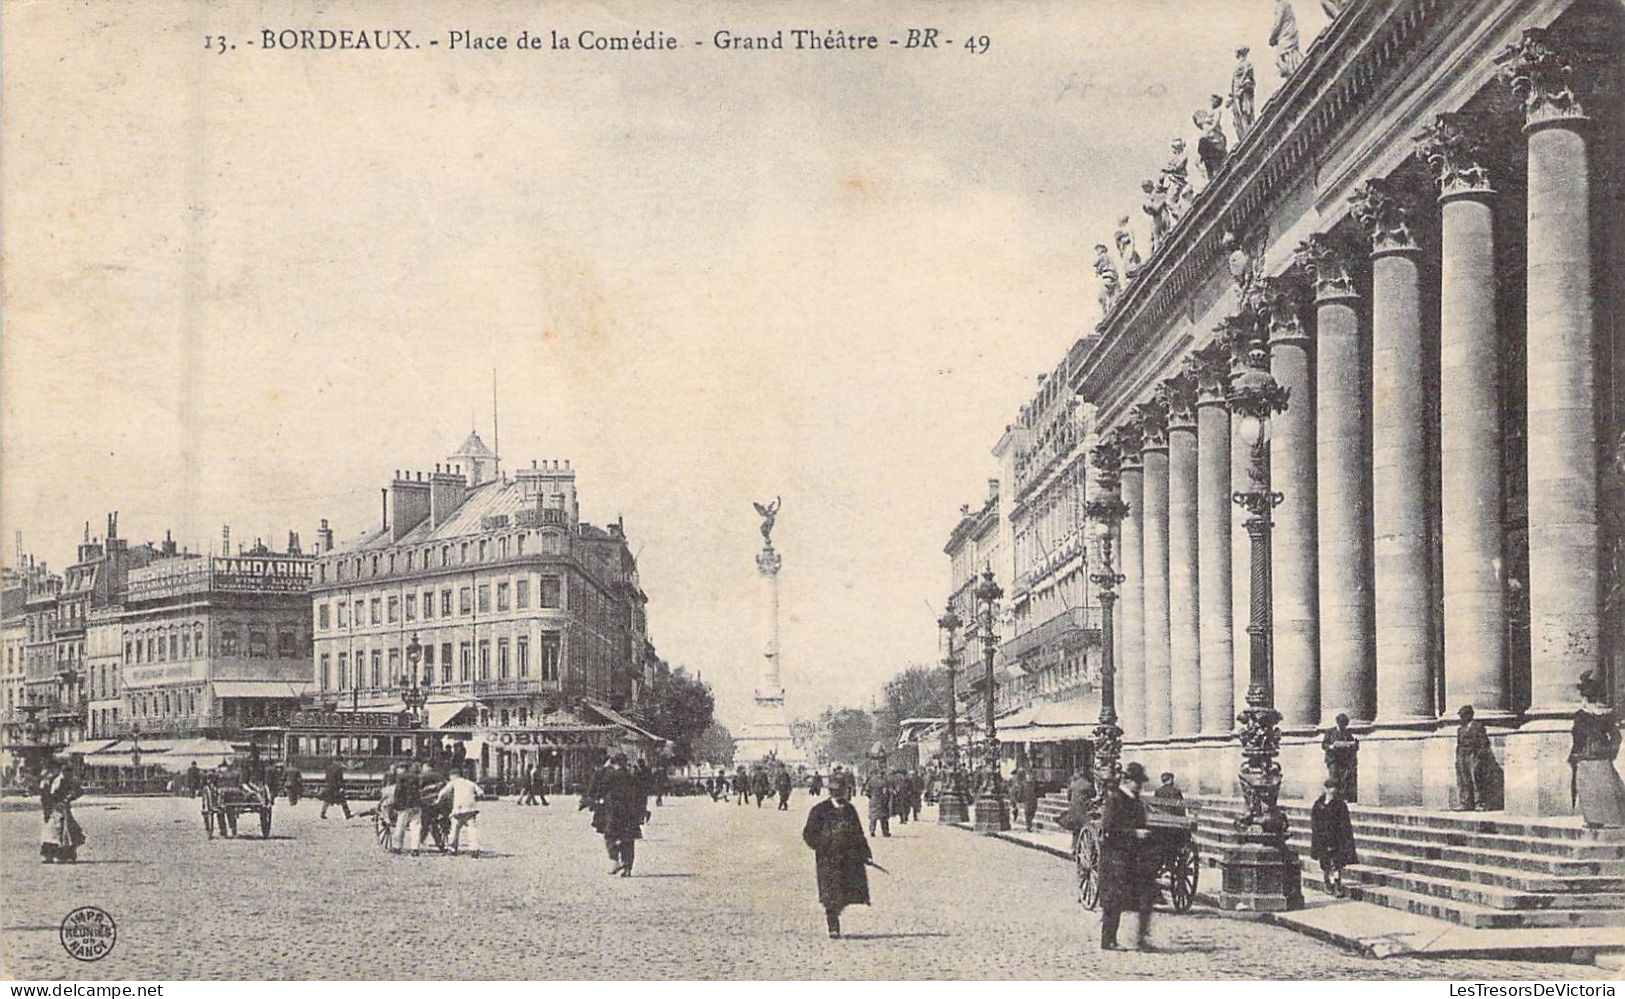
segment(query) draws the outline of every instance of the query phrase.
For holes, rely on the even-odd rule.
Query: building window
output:
[[[460,562],[465,565],[469,560],[469,556],[470,546],[468,542],[463,542],[460,546]]]
[[[331,684],[331,656],[328,654],[321,654],[320,659],[319,675],[320,689],[325,690],[332,689]]]
[[[371,655],[371,686],[375,689],[384,686],[382,677],[383,659],[382,654],[380,650],[372,650]]]
[[[478,542],[478,560],[481,562],[486,562],[488,553],[488,542],[483,539]]]
[[[297,634],[290,628],[283,628],[278,631],[277,652],[278,658],[293,658],[297,656]]]
[[[204,639],[204,629],[202,624],[196,624],[193,629],[194,635],[194,647],[197,656],[202,657],[207,655]]]
[[[505,611],[509,610],[510,604],[510,585],[506,582],[497,583],[496,591],[497,605],[497,611]]]
[[[124,659],[126,663],[135,661],[133,657],[134,644],[130,639],[126,638],[124,646]],[[12,649],[8,648],[7,653],[7,666],[11,667],[11,661]]]
[[[561,604],[561,579],[556,576],[541,576],[538,596],[540,608],[559,608]]]
[[[559,680],[561,649],[560,635],[554,633],[546,633],[541,637],[540,652],[540,662],[541,680],[555,682]]]
[[[489,640],[480,640],[479,645],[479,680],[486,681],[490,679],[490,669],[491,665],[490,658],[491,649]]]
[[[168,637],[169,645],[169,657],[173,660],[179,659],[179,634],[172,628]]]
[[[468,587],[461,587],[459,591],[459,613],[466,615],[472,613],[473,605],[472,588]]]
[[[336,626],[341,629],[348,627],[349,621],[348,604],[342,601],[336,602]]]
[[[491,610],[491,587],[487,584],[483,584],[478,587],[478,609],[480,613],[489,613]]]
[[[430,685],[434,682],[435,648],[434,644],[427,644],[422,647],[423,663],[423,677],[425,685]]]
[[[374,576],[378,575],[380,568],[380,559],[378,555],[373,555],[371,558],[371,575]]]
[[[466,683],[472,681],[473,661],[473,654],[471,642],[461,642],[459,646],[459,681]]]
[[[381,614],[382,608],[382,602],[380,598],[375,597],[370,600],[370,623],[375,624],[383,623]]]
[[[509,549],[509,542],[507,537],[503,537],[498,540],[499,552],[499,557],[505,559],[508,557]]]
[[[441,591],[441,617],[452,617],[452,592],[450,588],[446,588]]]
[[[405,595],[405,603],[404,608],[405,620],[413,622],[416,618],[416,593],[410,593]]]
[[[527,636],[519,636],[516,641],[516,669],[518,678],[527,678],[529,674],[528,654],[529,644]]]
[[[391,575],[396,572],[396,554],[392,552],[388,556],[388,570]]]
[[[340,652],[337,656],[337,685],[336,689],[341,690],[345,689],[348,685],[349,678],[348,667],[348,653]]]
[[[450,642],[441,644],[441,669],[442,683],[449,686],[452,682],[453,659],[452,654],[452,646]]]
[[[510,676],[510,647],[508,639],[498,639],[498,679],[507,680]]]
[[[409,572],[413,570],[415,566],[415,552],[410,550],[406,552],[406,568]]]
[[[397,648],[390,648],[388,656],[388,663],[389,669],[388,682],[392,685],[398,682],[404,675],[401,669],[401,650]]]
[[[395,595],[391,595],[387,601],[387,619],[388,623],[398,623],[400,619],[400,602],[399,597]]]
[[[239,639],[235,626],[224,626],[220,634],[220,655],[225,656],[236,656],[240,654]]]
[[[270,658],[270,642],[268,629],[262,627],[249,626],[249,645],[248,654],[250,658]]]
[[[330,625],[330,611],[329,604],[325,602],[318,605],[317,626],[319,630],[327,630]]]
[[[528,578],[521,578],[515,582],[515,604],[517,608],[521,610],[528,609],[529,605],[529,582]]]
[[[424,591],[422,595],[422,600],[423,616],[426,621],[435,617],[435,596],[433,591]]]
[[[196,691],[188,691],[188,714],[195,716],[197,712]]]
[[[516,555],[521,556],[525,555],[526,537],[526,533],[522,532],[516,537]]]
[[[444,545],[441,549],[441,566],[449,566],[450,562],[450,545]]]
[[[165,661],[167,657],[166,654],[166,644],[162,635],[156,637],[156,657],[155,661]]]

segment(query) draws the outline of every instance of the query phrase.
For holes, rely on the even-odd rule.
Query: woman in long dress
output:
[[[73,816],[71,803],[82,795],[82,788],[68,769],[64,767],[48,774],[41,783],[42,805],[44,815],[41,838],[42,863],[71,863],[77,860],[77,849],[86,841],[82,829]]]
[[[1585,672],[1577,686],[1584,702],[1574,718],[1572,749],[1569,757],[1572,769],[1574,800],[1588,827],[1625,827],[1625,788],[1614,762],[1619,752],[1621,741],[1617,717],[1605,703],[1603,685],[1593,673]]]

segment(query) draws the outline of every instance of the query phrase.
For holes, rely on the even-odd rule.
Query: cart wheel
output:
[[[1075,835],[1073,848],[1079,903],[1091,911],[1098,907],[1100,897],[1099,846],[1095,831],[1089,827],[1084,827]]]
[[[1170,860],[1168,871],[1170,898],[1174,911],[1182,913],[1189,910],[1193,904],[1199,880],[1200,866],[1199,852],[1194,841],[1187,841],[1178,849]]]
[[[260,810],[259,816],[262,838],[269,838],[272,824],[272,810],[269,806]]]

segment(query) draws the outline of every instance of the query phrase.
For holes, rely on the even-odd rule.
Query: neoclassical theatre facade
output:
[[[1350,4],[1318,39],[1216,176],[1110,303],[1100,327],[1064,369],[1090,425],[1077,450],[1108,440],[1122,453],[1121,490],[1130,512],[1115,536],[1121,584],[1113,646],[1125,754],[1206,793],[1233,794],[1238,761],[1234,730],[1247,688],[1249,540],[1231,493],[1248,488],[1248,455],[1225,404],[1237,352],[1253,336],[1267,344],[1269,370],[1290,396],[1270,427],[1269,488],[1278,492],[1269,565],[1274,706],[1282,713],[1284,793],[1312,797],[1325,775],[1319,734],[1344,712],[1360,735],[1360,801],[1449,808],[1456,800],[1454,751],[1457,710],[1467,704],[1488,724],[1506,775],[1506,810],[1529,815],[1570,813],[1569,732],[1581,674],[1600,671],[1616,696],[1625,645],[1621,475],[1625,468],[1625,229],[1620,52],[1625,51],[1625,3],[1554,0],[1367,0]]]

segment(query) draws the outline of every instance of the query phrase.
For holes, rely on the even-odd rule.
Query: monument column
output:
[[[1166,407],[1154,399],[1136,407],[1144,436],[1142,448],[1143,476],[1142,522],[1145,584],[1144,591],[1144,690],[1145,738],[1164,739],[1171,732],[1168,528],[1168,452]]]
[[[1501,389],[1496,313],[1495,252],[1492,199],[1481,146],[1457,115],[1442,115],[1418,136],[1419,151],[1440,185],[1441,224],[1440,357],[1440,436],[1443,534],[1442,558],[1446,711],[1472,704],[1481,721],[1507,715],[1504,614]]]
[[[1325,235],[1314,235],[1298,246],[1297,258],[1314,280],[1316,309],[1316,462],[1320,514],[1317,535],[1319,578],[1320,725],[1331,726],[1338,713],[1347,713],[1353,723],[1364,724],[1375,718],[1375,665],[1371,570],[1371,525],[1363,481],[1369,453],[1364,423],[1367,403],[1357,310],[1358,299],[1345,250]]]
[[[1598,669],[1600,656],[1598,495],[1589,171],[1588,122],[1576,90],[1572,62],[1551,31],[1531,28],[1502,55],[1502,75],[1523,102],[1528,150],[1527,187],[1527,442],[1531,720],[1506,741],[1507,809],[1538,814],[1570,814],[1565,722],[1579,698],[1574,685],[1582,673]]]
[[[1195,379],[1185,372],[1161,382],[1156,393],[1168,412],[1168,549],[1171,735],[1192,737],[1201,731],[1201,677],[1200,673],[1198,519],[1198,452]]]
[[[1229,386],[1230,354],[1229,345],[1218,338],[1192,355],[1190,370],[1197,382],[1197,444],[1198,458],[1197,495],[1200,712],[1201,732],[1213,735],[1228,735],[1234,728],[1235,715],[1233,694],[1234,640],[1232,628],[1232,596],[1230,531],[1232,518],[1230,451],[1230,420],[1226,399]]]
[[[754,693],[755,710],[753,719],[735,739],[735,755],[743,760],[758,760],[770,755],[785,763],[804,762],[794,744],[785,707],[785,695],[780,666],[778,577],[783,560],[772,544],[771,534],[781,502],[777,498],[770,504],[753,504],[763,520],[761,527],[764,544],[755,561],[763,589],[762,606],[763,614],[762,659],[759,665],[758,685]]]
[[[1318,566],[1314,388],[1308,333],[1301,318],[1306,294],[1300,272],[1290,271],[1278,277],[1258,279],[1254,286],[1257,305],[1268,330],[1271,375],[1289,393],[1290,405],[1274,419],[1270,455],[1271,483],[1284,497],[1274,512],[1271,547],[1274,704],[1287,728],[1309,728],[1319,722],[1320,678],[1318,627]]]
[[[1121,645],[1121,655],[1116,662],[1121,700],[1118,723],[1124,729],[1124,739],[1137,742],[1145,739],[1144,677],[1145,653],[1144,634],[1143,469],[1141,459],[1142,434],[1137,420],[1131,419],[1116,429],[1114,436],[1121,453],[1120,491],[1128,511],[1119,526],[1119,553],[1124,581],[1120,588],[1118,633]]]

